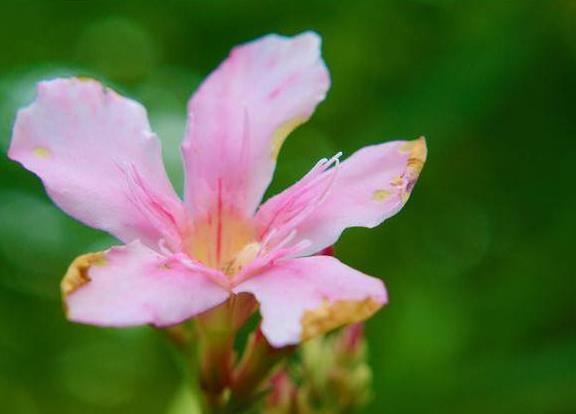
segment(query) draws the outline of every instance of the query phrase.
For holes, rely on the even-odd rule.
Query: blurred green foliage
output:
[[[338,256],[349,264],[386,280],[392,303],[367,325],[375,376],[375,398],[366,413],[576,413],[576,286],[572,260],[575,229],[574,156],[576,148],[576,2],[568,0],[469,1],[443,0],[333,1],[322,0],[274,1],[69,1],[13,0],[2,3],[0,18],[0,147],[6,152],[16,109],[32,99],[36,80],[70,74],[93,76],[148,106],[152,124],[164,142],[166,163],[177,187],[183,182],[177,146],[184,130],[185,102],[200,80],[237,44],[269,32],[292,34],[311,28],[323,35],[325,57],[333,76],[333,89],[312,120],[293,134],[284,148],[271,192],[276,192],[303,174],[318,159],[341,150],[348,154],[362,146],[396,138],[428,137],[430,156],[413,196],[403,212],[375,230],[349,229],[336,247]],[[113,244],[110,237],[72,221],[49,202],[37,178],[3,156],[0,160],[0,412],[12,414],[59,413],[163,413],[176,393],[181,375],[168,347],[152,329],[107,330],[66,323],[59,300],[57,284],[74,256]]]

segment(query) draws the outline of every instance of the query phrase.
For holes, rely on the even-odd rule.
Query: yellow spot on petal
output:
[[[92,78],[84,76],[79,76],[75,77],[76,80],[82,82],[94,82],[96,81]]]
[[[416,140],[407,142],[400,148],[400,152],[405,152],[409,153],[409,157],[407,163],[408,172],[410,173],[410,178],[417,178],[420,173],[422,169],[427,156],[427,150],[425,138],[422,137]]]
[[[34,148],[33,152],[35,156],[45,159],[50,158],[52,154],[50,150],[48,148],[39,146],[39,147]]]
[[[348,300],[342,300],[334,302],[325,301],[320,307],[312,310],[305,311],[301,319],[301,325],[302,329],[300,337],[302,341],[312,338],[327,332],[340,326],[362,321],[376,312],[382,306],[370,297],[360,301]]]
[[[390,181],[390,183],[391,185],[396,186],[401,186],[404,182],[402,176],[398,176],[394,178]]]
[[[296,117],[286,122],[276,129],[273,134],[271,143],[272,149],[271,156],[273,160],[277,159],[281,148],[285,140],[290,133],[296,128],[303,123],[307,121],[308,117]]]
[[[387,199],[392,193],[390,191],[383,189],[377,189],[379,190],[375,190],[372,195],[372,199],[375,201],[383,201]]]
[[[399,152],[409,155],[406,161],[406,168],[403,174],[394,178],[390,182],[391,185],[398,188],[403,202],[406,202],[410,196],[412,189],[418,178],[423,168],[427,155],[427,151],[426,142],[424,137],[420,137],[419,139],[406,142],[399,147]]]
[[[407,165],[409,170],[412,174],[413,175],[418,176],[420,173],[423,167],[424,163],[422,159],[412,158],[411,157],[408,161]]]
[[[71,263],[61,283],[61,292],[64,297],[69,295],[90,281],[88,274],[88,270],[93,266],[105,266],[107,262],[104,252],[98,252],[96,253],[91,253],[79,256]]]
[[[406,142],[400,147],[400,151],[406,153],[419,153],[423,159],[426,157],[426,140],[423,136],[411,141]]]

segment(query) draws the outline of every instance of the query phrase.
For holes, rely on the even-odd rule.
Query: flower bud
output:
[[[295,409],[297,394],[298,391],[296,386],[292,380],[286,369],[281,369],[270,378],[271,390],[267,400],[267,409],[266,414],[284,414],[293,413]]]
[[[282,370],[271,379],[272,392],[267,400],[265,414],[332,414],[356,412],[368,402],[371,394],[371,384],[372,374],[366,359],[366,346],[363,334],[363,328],[361,324],[354,324],[327,336],[314,339],[303,344],[299,352],[300,359],[299,363],[289,375],[287,370]]]

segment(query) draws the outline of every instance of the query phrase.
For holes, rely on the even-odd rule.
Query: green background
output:
[[[334,1],[123,1],[5,1],[0,8],[0,146],[5,154],[16,109],[31,101],[37,80],[64,75],[91,75],[147,105],[153,126],[163,140],[167,166],[178,189],[182,181],[177,147],[183,133],[186,100],[201,80],[237,44],[270,32],[293,34],[312,28],[323,36],[324,55],[333,77],[333,89],[310,122],[293,133],[283,149],[272,191],[278,191],[303,174],[318,159],[341,150],[347,155],[362,146],[392,139],[428,136],[429,159],[411,200],[402,212],[375,230],[351,229],[337,243],[337,255],[350,265],[386,280],[391,304],[368,323],[376,396],[365,413],[576,413],[576,285],[574,278],[576,103],[576,1],[466,1],[458,0]],[[162,413],[178,388],[180,373],[169,347],[152,329],[107,330],[67,323],[61,310],[58,283],[67,265],[76,255],[113,244],[108,236],[74,222],[51,204],[37,178],[3,156],[0,160],[0,413]]]

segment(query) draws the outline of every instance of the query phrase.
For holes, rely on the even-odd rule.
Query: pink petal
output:
[[[163,326],[175,324],[194,316],[223,302],[229,297],[229,292],[217,284],[208,276],[209,270],[205,272],[198,268],[193,269],[174,259],[168,259],[136,241],[126,246],[113,248],[105,252],[88,254],[78,257],[71,265],[62,283],[62,290],[65,300],[69,319],[76,322],[105,326],[130,326],[148,324]]]
[[[174,244],[177,238],[176,222],[182,219],[182,207],[166,175],[162,161],[160,143],[150,129],[145,110],[141,105],[129,99],[122,97],[93,80],[75,79],[57,79],[39,83],[37,97],[33,104],[19,112],[15,123],[9,157],[19,162],[41,178],[49,195],[59,207],[72,216],[88,225],[107,231],[126,243],[140,237],[148,245],[156,245],[161,237]]]
[[[312,254],[334,244],[347,227],[375,227],[398,212],[407,201],[426,159],[426,144],[424,138],[413,141],[398,141],[366,147],[356,152],[339,166],[338,171],[329,170],[322,173],[327,177],[331,174],[335,174],[335,179],[329,193],[319,205],[315,200],[326,190],[324,185],[316,185],[306,198],[317,204],[313,210],[301,215],[300,220],[292,222],[292,229],[297,235],[295,242],[305,239],[310,241],[310,245],[301,251],[301,255]],[[294,206],[302,197],[302,183],[307,177],[268,201],[256,213],[256,221],[260,233],[276,228],[281,228],[284,232],[288,231],[286,223],[290,224],[289,219],[295,213],[288,206]],[[299,210],[305,211],[306,205]]]
[[[269,342],[276,347],[291,345],[318,335],[342,325],[360,321],[370,316],[388,300],[382,281],[363,274],[343,264],[333,257],[325,256],[312,257],[292,259],[278,262],[268,270],[245,281],[235,288],[235,293],[246,292],[254,294],[260,305],[260,310],[263,319],[262,330]]]
[[[267,244],[273,246],[295,235],[299,226],[318,208],[322,208],[322,204],[329,195],[337,175],[337,169],[327,170],[334,162],[338,162],[336,156],[331,160],[320,160],[313,169],[300,180],[288,189],[273,197],[260,207],[255,218],[258,239],[267,240]],[[299,236],[297,240],[302,240]]]
[[[308,119],[319,102],[323,100],[329,86],[329,75],[320,55],[320,38],[315,33],[307,32],[291,38],[274,35],[269,35],[233,49],[229,56],[207,79],[192,98],[189,104],[190,119],[183,147],[183,153],[187,172],[186,201],[197,215],[204,215],[220,203],[226,208],[232,206],[240,215],[250,216],[256,208],[272,177],[278,152],[285,138],[294,128]]]

